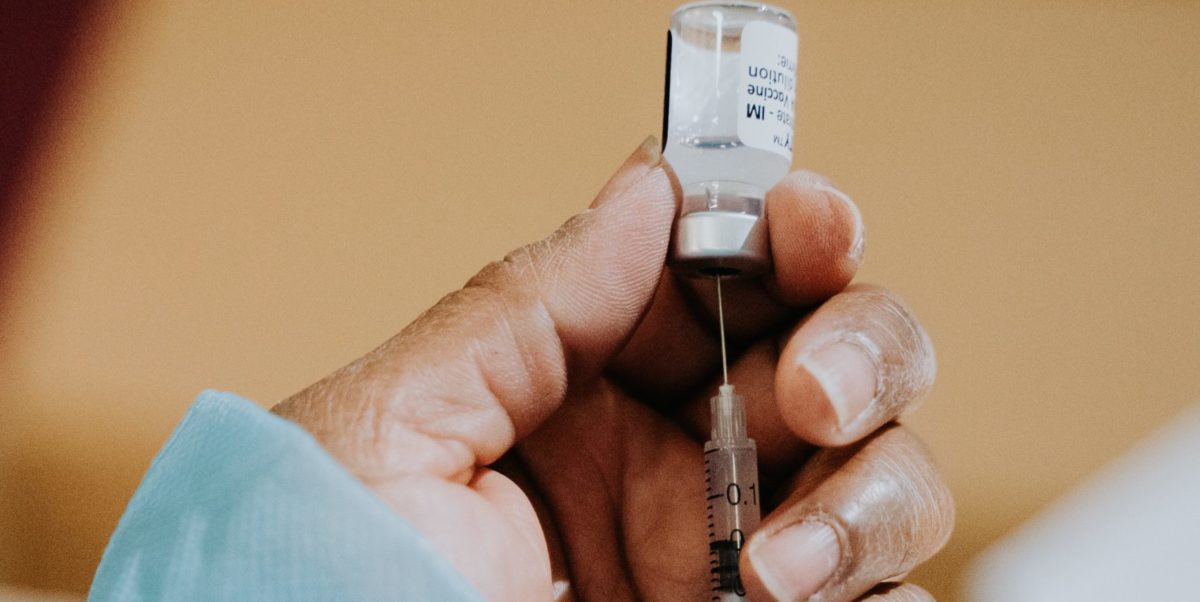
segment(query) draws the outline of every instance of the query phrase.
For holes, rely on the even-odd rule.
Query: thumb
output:
[[[382,346],[273,408],[275,412],[304,426],[353,473],[368,481],[416,472],[467,482],[476,467],[492,463],[560,406],[570,382],[595,377],[630,335],[649,304],[664,265],[677,196],[676,185],[662,159],[657,141],[650,137],[626,160],[588,209],[572,218],[547,238],[514,251],[503,260],[487,266],[463,288],[447,296]]]

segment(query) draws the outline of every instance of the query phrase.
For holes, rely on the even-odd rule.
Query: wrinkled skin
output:
[[[438,303],[383,346],[278,405],[273,410],[307,428],[327,450],[427,537],[490,600],[707,600],[709,582],[701,447],[708,430],[708,401],[720,375],[712,281],[679,280],[664,268],[679,186],[650,139],[624,163],[591,205],[545,240],[517,250]],[[767,197],[774,271],[760,281],[725,281],[726,320],[731,344],[730,379],[746,399],[749,433],[758,443],[766,514],[741,555],[742,576],[752,599],[868,600],[886,602],[930,599],[924,589],[897,581],[944,545],[953,523],[953,502],[924,449],[894,418],[916,406],[932,384],[936,364],[928,338],[903,301],[882,288],[849,284],[862,257],[863,229],[856,206],[820,176],[800,171],[785,178]]]

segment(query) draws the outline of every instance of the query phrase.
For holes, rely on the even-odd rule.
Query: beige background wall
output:
[[[65,102],[40,150],[35,183],[21,194],[29,208],[0,323],[0,581],[84,592],[108,535],[146,465],[197,391],[208,386],[232,390],[269,405],[375,345],[491,259],[554,228],[581,207],[633,147],[660,126],[664,31],[672,2],[353,3],[127,2],[112,5],[83,40]],[[798,164],[829,174],[863,206],[869,234],[863,278],[902,291],[924,319],[940,351],[940,380],[927,406],[910,420],[938,455],[960,502],[959,527],[947,551],[913,578],[950,601],[964,561],[1200,395],[1200,51],[1200,4],[1193,2],[847,2],[791,2],[801,33]]]

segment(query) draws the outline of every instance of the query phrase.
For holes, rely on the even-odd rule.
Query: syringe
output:
[[[740,551],[748,538],[759,525],[761,491],[759,487],[755,442],[746,435],[745,411],[742,398],[735,394],[733,385],[729,385],[721,291],[721,277],[717,276],[718,311],[724,385],[719,386],[719,394],[711,399],[712,428],[711,438],[704,446],[710,564],[711,601],[716,602],[741,601],[746,599],[739,568]]]
[[[786,10],[752,1],[702,0],[688,2],[673,12],[667,43],[667,65],[663,133],[663,156],[677,175],[681,199],[672,239],[670,261],[677,272],[695,277],[716,277],[724,381],[711,403],[712,437],[704,446],[706,477],[712,601],[745,600],[738,563],[742,547],[759,524],[761,492],[758,481],[755,442],[747,437],[744,403],[729,382],[721,288],[723,277],[754,277],[771,271],[767,216],[767,192],[788,174],[792,160],[798,38],[795,19]]]

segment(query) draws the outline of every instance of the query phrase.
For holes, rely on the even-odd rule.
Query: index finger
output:
[[[861,261],[863,250],[863,226],[860,212],[852,200],[823,177],[805,170],[789,174],[768,193],[766,209],[774,268],[769,274],[757,279],[722,280],[725,324],[731,345],[736,350],[777,329],[790,325],[799,314],[840,292],[850,283]],[[641,398],[667,404],[691,393],[694,387],[707,381],[719,365],[720,353],[717,332],[715,282],[711,279],[689,279],[676,276],[669,270],[664,273],[649,310],[611,368],[610,374]]]

